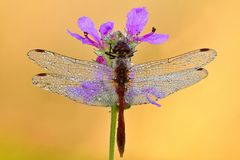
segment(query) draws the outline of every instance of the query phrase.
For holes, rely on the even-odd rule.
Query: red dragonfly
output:
[[[94,106],[102,106],[109,107],[117,104],[119,110],[118,121],[117,138],[118,146],[121,157],[122,157],[124,151],[125,139],[124,109],[132,105],[150,104],[149,103],[159,106],[159,105],[156,101],[169,95],[179,90],[192,85],[207,77],[208,73],[207,70],[202,68],[204,66],[215,58],[216,54],[216,50],[205,48],[196,50],[174,57],[166,59],[153,61],[135,65],[131,65],[130,58],[134,55],[132,51],[125,42],[119,41],[109,53],[105,53],[113,60],[113,66],[112,68],[106,65],[97,63],[98,62],[75,59],[45,50],[39,49],[31,50],[28,54],[29,58],[35,62],[41,67],[50,72],[48,73],[40,73],[33,77],[33,84],[44,89],[67,97],[77,102]]]

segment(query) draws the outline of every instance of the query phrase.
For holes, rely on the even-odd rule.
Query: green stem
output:
[[[111,122],[110,135],[110,139],[109,154],[109,160],[114,160],[114,155],[115,141],[116,129],[117,113],[117,105],[113,105],[112,107],[111,105]]]

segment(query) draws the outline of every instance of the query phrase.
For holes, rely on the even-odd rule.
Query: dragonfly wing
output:
[[[104,80],[100,81],[84,81],[83,82],[81,78],[72,77],[51,73],[42,73],[33,77],[33,84],[43,89],[62,95],[67,97],[80,103],[97,106],[109,106],[116,103],[117,101],[117,97],[113,84],[109,81]]]
[[[107,80],[112,79],[112,69],[109,67],[105,65],[97,63],[93,61],[88,61],[80,60],[61,55],[53,52],[40,49],[35,49],[30,51],[29,51],[28,55],[30,59],[37,63],[38,65],[52,73],[80,78],[83,81],[91,81],[95,79]]]
[[[198,82],[204,78],[208,76],[208,71],[202,68],[198,68],[200,69],[190,69],[171,73],[160,76],[150,77],[140,80],[135,81],[134,78],[129,84],[129,88],[127,91],[126,96],[126,102],[133,105],[146,104],[150,103],[158,105],[155,101],[159,99],[163,98],[174,92],[192,85]]]
[[[130,69],[131,76],[135,79],[139,79],[140,80],[146,77],[162,76],[160,75],[162,75],[189,69],[193,69],[193,68],[197,69],[202,67],[213,60],[216,56],[216,51],[212,49],[202,48],[204,49],[200,49],[193,51],[174,57],[166,59],[155,61],[153,61],[145,63],[132,66]]]

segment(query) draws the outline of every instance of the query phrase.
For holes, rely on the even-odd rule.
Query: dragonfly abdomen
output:
[[[125,91],[123,89],[124,85],[122,86],[118,86],[117,88],[117,92],[119,99],[118,111],[119,111],[118,117],[118,121],[117,136],[117,143],[119,151],[121,157],[123,157],[123,155],[125,147],[125,130],[124,113],[125,102],[124,93]]]
[[[124,152],[125,144],[125,130],[124,113],[124,109],[126,105],[125,99],[125,95],[126,89],[125,84],[129,81],[127,64],[126,63],[124,58],[117,58],[116,61],[115,76],[116,88],[116,92],[118,96],[118,107],[119,111],[118,118],[117,139],[117,142],[120,155],[122,157]]]

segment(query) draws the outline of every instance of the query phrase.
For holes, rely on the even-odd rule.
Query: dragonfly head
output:
[[[133,51],[129,46],[128,43],[122,40],[120,40],[113,46],[112,51],[111,53],[108,53],[115,58],[117,57],[118,58],[128,58],[132,57],[134,52]]]
[[[112,50],[112,52],[117,54],[117,57],[126,57],[131,51],[131,50],[127,43],[123,41],[118,41]]]

